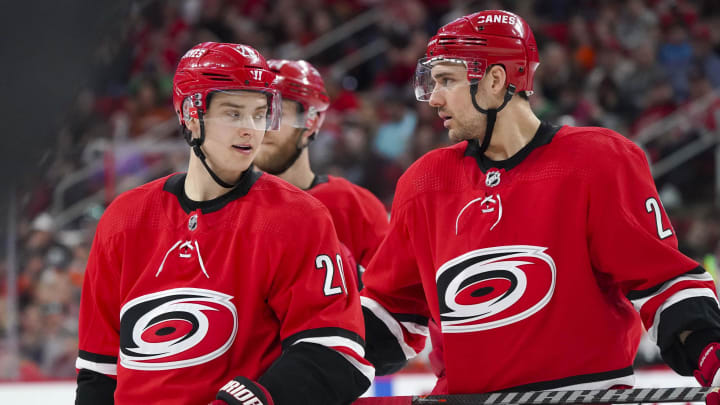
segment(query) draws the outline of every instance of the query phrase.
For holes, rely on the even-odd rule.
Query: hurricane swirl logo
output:
[[[123,367],[138,370],[163,370],[187,367],[204,363],[216,358],[228,350],[235,338],[238,327],[237,310],[231,302],[231,296],[210,290],[191,288],[178,288],[140,296],[123,305],[120,316],[120,362]]]
[[[450,260],[441,266],[436,274],[442,329],[443,333],[460,333],[487,330],[508,325],[530,317],[546,305],[550,300],[554,292],[556,279],[556,267],[552,258],[544,252],[547,248],[532,246],[521,245],[488,248],[472,251]]]

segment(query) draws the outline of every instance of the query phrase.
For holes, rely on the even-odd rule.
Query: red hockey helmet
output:
[[[313,133],[317,132],[321,127],[325,117],[325,113],[330,103],[322,77],[315,67],[304,60],[293,61],[289,60],[268,60],[269,69],[278,76],[277,85],[284,99],[292,100],[299,103],[303,109],[301,116],[292,125],[296,127],[307,128]]]
[[[281,116],[281,97],[275,83],[276,75],[269,68],[263,56],[252,47],[240,44],[205,42],[194,46],[182,57],[176,70],[173,82],[173,105],[182,125],[186,119],[199,116],[197,111],[206,112],[208,94],[218,91],[256,91],[266,94],[268,101],[268,112],[265,125],[267,129],[278,129]]]
[[[539,64],[537,46],[532,32],[528,24],[516,14],[501,10],[487,10],[468,15],[457,19],[440,28],[437,34],[428,43],[426,57],[419,60],[416,71],[415,84],[416,98],[420,101],[428,101],[435,85],[430,74],[431,67],[437,62],[463,63],[467,69],[467,78],[472,83],[479,81],[484,75],[487,68],[493,65],[502,65],[506,72],[506,86],[513,85],[516,91],[523,91],[532,95],[534,74]]]

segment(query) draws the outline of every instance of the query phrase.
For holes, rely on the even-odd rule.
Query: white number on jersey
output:
[[[658,235],[661,240],[666,238],[672,235],[672,230],[663,228],[660,206],[658,202],[654,197],[651,197],[646,200],[645,206],[648,213],[654,213],[656,222],[657,230]]]
[[[316,257],[316,268],[319,269],[325,268],[325,277],[323,291],[325,296],[330,296],[342,293],[346,291],[345,279],[341,257],[339,254],[336,255],[337,267],[340,273],[342,284],[342,286],[332,286],[333,278],[334,278],[335,266],[330,256],[322,254]]]

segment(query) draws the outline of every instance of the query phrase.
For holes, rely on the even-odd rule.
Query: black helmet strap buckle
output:
[[[508,84],[507,90],[504,96],[503,102],[498,108],[484,109],[477,104],[476,97],[478,89],[478,83],[476,82],[471,84],[470,89],[471,101],[476,110],[483,114],[487,114],[487,119],[485,135],[482,143],[480,146],[480,153],[484,153],[489,146],[491,139],[498,112],[502,110],[508,103],[514,95],[516,91],[516,87],[512,84]]]

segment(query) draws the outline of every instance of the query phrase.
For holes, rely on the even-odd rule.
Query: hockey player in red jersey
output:
[[[99,223],[86,270],[81,303],[76,404],[232,404],[347,404],[366,391],[375,373],[364,358],[363,321],[355,279],[344,275],[339,243],[328,210],[312,197],[275,177],[254,172],[252,163],[266,130],[279,128],[282,99],[274,83],[276,77],[257,50],[241,44],[202,43],[189,50],[182,58],[174,76],[174,105],[192,152],[187,172],[162,178],[120,195],[108,208]]]
[[[366,319],[367,357],[381,374],[393,372],[424,347],[430,318],[441,327],[445,371],[435,393],[479,393],[504,390],[577,389],[634,385],[632,365],[643,327],[658,344],[665,362],[682,375],[695,375],[703,386],[719,384],[720,312],[712,278],[701,266],[678,251],[676,235],[659,200],[644,152],[623,136],[604,128],[557,126],[539,120],[532,111],[527,97],[532,94],[534,73],[539,64],[537,47],[531,29],[517,14],[493,9],[465,16],[443,26],[428,44],[426,56],[418,61],[415,82],[416,97],[436,108],[456,145],[430,152],[413,164],[399,180],[392,209],[390,231],[364,274],[363,309]]]
[[[269,68],[279,76],[278,86],[283,98],[283,118],[281,128],[277,131],[268,131],[255,160],[255,165],[263,171],[276,175],[311,194],[323,203],[330,211],[339,239],[348,249],[357,263],[359,275],[366,268],[388,229],[388,219],[386,210],[380,201],[369,191],[342,178],[326,175],[317,175],[312,170],[309,156],[308,145],[315,137],[322,125],[329,102],[322,77],[312,65],[305,61],[268,60]]]

